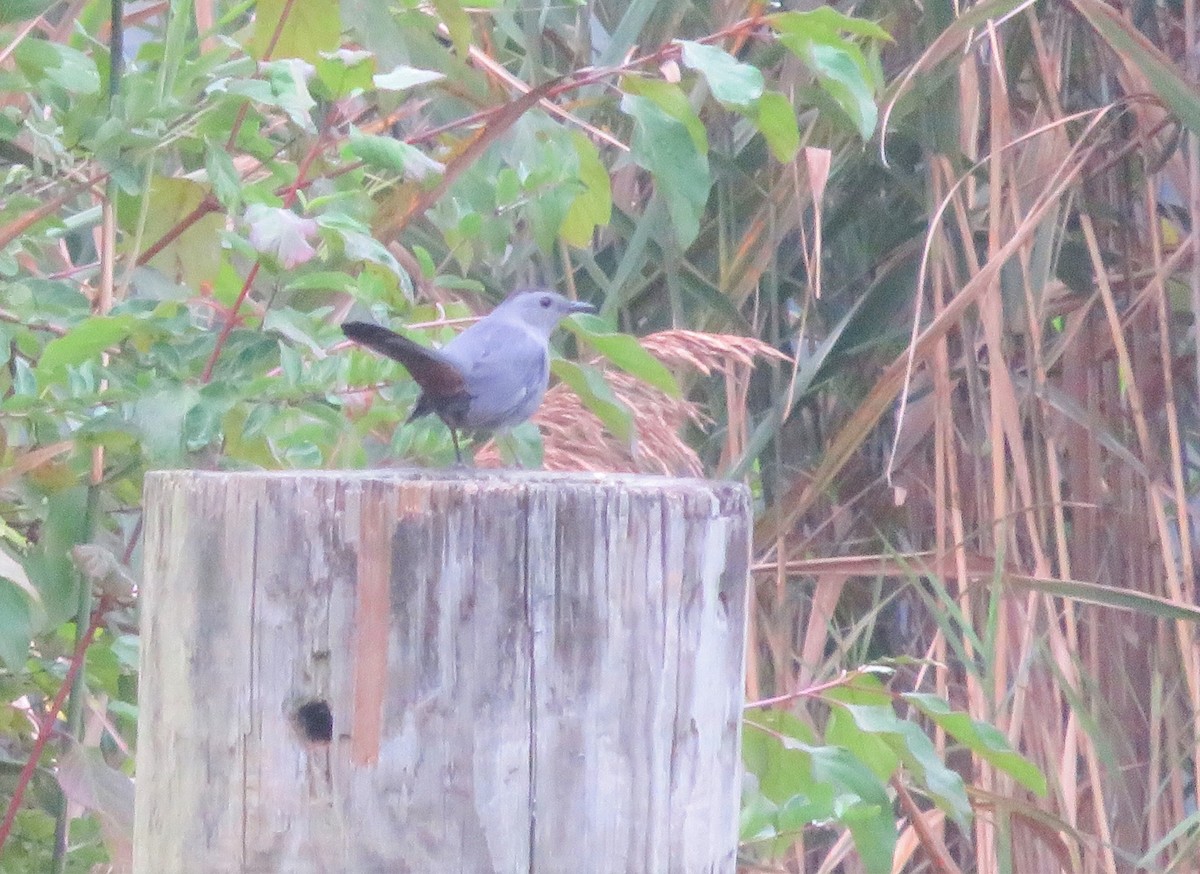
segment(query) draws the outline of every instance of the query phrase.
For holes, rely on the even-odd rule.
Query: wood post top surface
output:
[[[702,491],[729,494],[748,491],[746,486],[739,482],[645,474],[590,472],[556,472],[516,469],[447,468],[443,469],[411,468],[377,468],[373,469],[257,471],[228,471],[185,469],[156,470],[145,473],[147,482],[165,483],[191,480],[290,481],[400,482],[453,483],[484,485],[542,485],[570,488],[620,487],[631,490]]]

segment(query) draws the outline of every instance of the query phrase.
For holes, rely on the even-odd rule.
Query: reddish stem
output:
[[[251,268],[247,276],[236,300],[230,309],[201,377],[202,385],[210,382],[215,365],[228,338],[238,318],[238,311],[248,294],[261,266],[261,261],[256,261]]]
[[[770,707],[795,700],[800,698],[814,696],[829,689],[844,685],[852,681],[859,675],[859,670],[848,673],[844,673],[837,677],[823,683],[815,684],[794,692],[746,703],[743,708],[744,710]]]
[[[286,22],[294,6],[295,0],[287,0],[280,14],[279,20],[264,51],[262,62],[268,61],[276,48]],[[248,101],[242,105],[231,129],[230,137],[227,142],[227,151],[233,151],[236,145],[237,138],[248,114]]]
[[[201,382],[205,384],[209,383],[217,361],[229,336],[237,322],[240,309],[246,298],[261,267],[261,259],[252,266],[236,299],[227,316],[201,377]],[[305,179],[312,165],[321,152],[326,139],[324,131],[304,156],[299,165],[296,178],[283,194],[283,208],[289,208],[294,204],[299,192],[306,184]]]
[[[61,710],[83,664],[85,655],[101,622],[101,618],[108,606],[102,598],[91,618],[87,631],[80,637],[73,652],[68,670],[53,700],[40,719],[36,738],[30,754],[20,774],[0,828],[0,851],[2,851],[10,833],[25,793],[46,745],[53,731],[55,719]]]
[[[136,264],[145,265],[169,245],[176,240],[188,229],[199,220],[207,215],[220,209],[220,203],[210,194],[203,198],[199,204],[187,215],[178,222],[161,237],[139,255]]]

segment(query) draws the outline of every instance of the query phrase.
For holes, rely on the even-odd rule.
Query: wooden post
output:
[[[741,485],[653,477],[469,471],[229,473],[174,471],[147,475],[134,871],[138,874],[478,872],[642,874],[734,871],[739,800],[743,649],[750,527],[749,496]]]

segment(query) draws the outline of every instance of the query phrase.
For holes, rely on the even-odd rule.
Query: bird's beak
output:
[[[579,313],[595,313],[597,310],[595,306],[586,302],[571,302],[568,312],[572,314]]]

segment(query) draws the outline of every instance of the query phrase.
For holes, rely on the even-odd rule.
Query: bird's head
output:
[[[507,318],[517,319],[548,337],[563,317],[574,313],[588,313],[595,312],[595,307],[590,304],[570,300],[555,292],[547,290],[531,290],[517,293],[508,299],[497,308],[497,313],[502,313]]]

